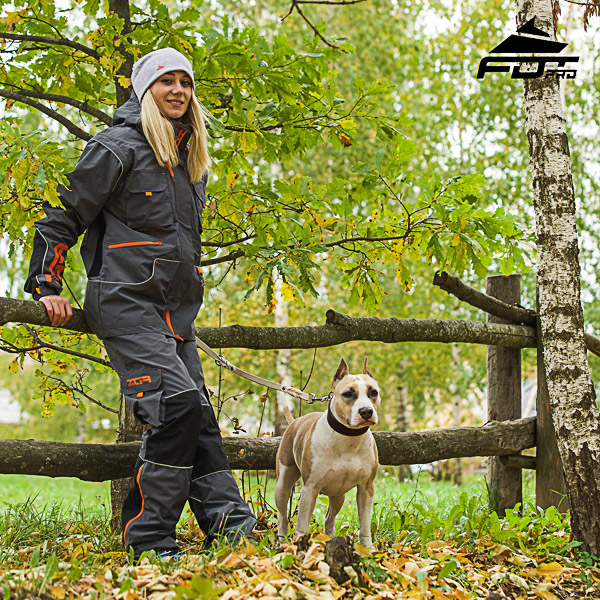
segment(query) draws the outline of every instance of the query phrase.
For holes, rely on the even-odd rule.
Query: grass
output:
[[[6,506],[33,501],[35,506],[40,507],[45,505],[60,504],[66,512],[71,506],[74,510],[81,505],[89,509],[103,509],[103,506],[110,506],[110,482],[88,482],[73,478],[52,478],[40,476],[20,475],[0,475],[0,513]]]
[[[193,597],[215,597],[224,584],[234,588],[257,582],[256,569],[271,569],[273,586],[280,578],[280,566],[304,585],[316,572],[303,567],[304,554],[289,546],[282,550],[274,531],[276,515],[272,505],[274,479],[247,472],[240,481],[252,506],[268,527],[258,532],[254,550],[243,549],[231,557],[224,547],[201,551],[202,536],[187,512],[181,518],[177,535],[191,562],[183,571],[174,563],[158,561],[151,555],[150,565],[135,567],[128,563],[119,535],[110,529],[109,485],[23,476],[0,477],[0,596],[12,600],[39,597],[63,600],[68,590],[100,600],[104,597],[116,600],[150,596],[158,577],[170,587],[169,600],[186,600]],[[482,476],[466,477],[464,486],[432,481],[427,472],[417,473],[411,481],[398,482],[396,475],[381,473],[376,482],[376,498],[372,526],[379,554],[361,556],[361,566],[371,579],[371,585],[407,586],[411,580],[396,571],[416,568],[410,590],[427,585],[437,586],[445,593],[451,591],[447,584],[463,586],[467,598],[481,597],[482,586],[507,592],[543,575],[534,570],[542,563],[585,589],[598,583],[598,557],[579,553],[570,538],[568,517],[551,508],[543,512],[535,508],[532,479],[525,479],[523,510],[508,511],[502,520],[488,510],[485,480]],[[358,524],[354,495],[349,493],[337,521],[337,534],[357,534]],[[313,535],[322,531],[328,500],[319,497],[312,526]],[[297,508],[299,487],[291,499],[292,515]],[[365,597],[356,587],[350,597]],[[191,582],[181,587],[181,578],[192,577]],[[541,595],[544,599],[561,600],[553,595]]]

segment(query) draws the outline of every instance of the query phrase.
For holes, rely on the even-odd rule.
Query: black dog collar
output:
[[[334,417],[329,403],[327,413],[327,420],[330,427],[335,431],[342,435],[349,436],[358,436],[362,435],[368,431],[370,426],[358,429],[352,429],[344,425]]]

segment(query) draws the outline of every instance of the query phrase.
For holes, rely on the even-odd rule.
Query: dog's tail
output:
[[[285,417],[288,424],[290,424],[295,420],[289,408],[290,407],[285,406],[283,410],[283,413]]]

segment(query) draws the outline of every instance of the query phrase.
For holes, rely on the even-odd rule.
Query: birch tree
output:
[[[600,550],[600,509],[597,502],[600,492],[600,416],[596,403],[596,395],[588,367],[584,337],[584,325],[580,294],[580,274],[573,179],[571,172],[569,147],[558,79],[543,77],[524,79],[524,102],[527,119],[527,132],[532,169],[538,260],[539,314],[551,410],[572,513],[572,530],[574,538],[583,542],[583,549],[597,554]],[[555,37],[553,9],[551,0],[517,0],[517,23],[520,27],[535,16],[535,26]]]

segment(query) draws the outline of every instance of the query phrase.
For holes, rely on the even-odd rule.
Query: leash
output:
[[[245,371],[230,363],[223,355],[219,355],[201,340],[200,338],[196,336],[196,345],[212,359],[213,359],[217,366],[221,367],[259,385],[285,393],[293,397],[298,398],[304,401],[308,404],[312,404],[317,401],[329,401],[333,394],[333,391],[324,397],[318,397],[314,394],[305,392],[292,386],[285,386],[279,383],[268,380]]]

